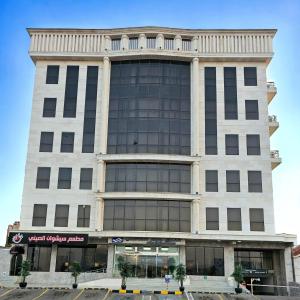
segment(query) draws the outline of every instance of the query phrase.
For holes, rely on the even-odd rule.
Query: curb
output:
[[[151,291],[135,290],[126,290],[120,289],[118,290],[111,290],[112,293],[125,294],[149,294],[147,293],[151,292],[155,294],[168,295],[180,295],[184,294],[180,291],[176,291],[160,290]]]

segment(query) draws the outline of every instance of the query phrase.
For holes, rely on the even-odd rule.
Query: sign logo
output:
[[[19,233],[15,234],[12,238],[13,243],[17,244],[21,243],[21,242],[23,238],[23,234]]]
[[[119,237],[113,237],[112,240],[113,245],[114,244],[118,244],[123,243],[123,238]]]

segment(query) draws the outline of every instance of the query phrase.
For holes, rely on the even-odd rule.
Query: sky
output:
[[[278,93],[269,106],[269,115],[276,114],[281,126],[271,137],[271,148],[280,150],[283,163],[273,171],[273,185],[276,227],[276,232],[298,234],[300,243],[300,201],[300,151],[300,101],[298,87],[300,88],[300,1],[296,0],[222,0],[180,0],[165,1],[161,0],[134,1],[120,0],[98,0],[0,0],[0,7],[0,124],[0,245],[4,245],[7,225],[20,218],[20,212],[29,128],[34,77],[34,65],[28,55],[29,37],[26,31],[26,27],[40,27],[105,28],[139,26],[151,25],[173,27],[206,29],[239,28],[278,28],[274,43],[275,55],[268,69],[268,79],[276,82]]]

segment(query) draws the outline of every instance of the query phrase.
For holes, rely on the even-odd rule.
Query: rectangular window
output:
[[[104,200],[104,230],[114,230],[159,231],[182,232],[190,232],[190,227],[191,209],[189,201],[163,200],[123,200],[118,199],[114,200]]]
[[[247,86],[257,86],[257,68],[255,67],[244,67],[244,85]]]
[[[226,155],[239,155],[239,136],[236,134],[226,134],[225,137],[225,144],[226,152],[225,150]]]
[[[71,189],[72,170],[72,168],[59,168],[58,179],[58,183],[57,188],[60,189]]]
[[[237,93],[237,85],[236,72],[236,68],[234,67],[224,67],[224,87],[225,115],[225,119],[228,120],[234,120],[238,119],[238,114]]]
[[[121,39],[117,38],[118,39],[112,39],[111,42],[111,49],[114,51],[119,51],[120,49],[121,43]]]
[[[78,227],[89,227],[90,225],[90,209],[91,209],[90,205],[79,205],[78,208],[77,226]]]
[[[43,117],[51,117],[51,118],[56,116],[56,105],[57,99],[55,98],[44,98],[43,113]]]
[[[234,170],[229,170],[231,171],[226,171],[226,180],[227,192],[240,192],[240,171]]]
[[[185,51],[191,51],[191,44],[192,44],[190,39],[182,39],[182,50]]]
[[[258,120],[259,118],[258,100],[245,100],[245,104],[246,120]]]
[[[84,120],[83,132],[82,151],[84,153],[93,153],[94,151],[95,130],[96,116],[97,93],[98,83],[98,66],[88,66],[87,72],[86,89],[85,107]]]
[[[219,209],[217,208],[206,208],[206,230],[219,230]]]
[[[47,189],[49,188],[50,178],[50,174],[51,168],[49,167],[38,167],[37,170],[36,187],[36,188],[40,188]]]
[[[62,132],[61,139],[61,145],[60,152],[71,153],[73,152],[74,148],[74,132]]]
[[[80,184],[79,188],[82,189],[86,189],[88,190],[92,189],[92,182],[93,172],[93,168],[81,168],[80,173]]]
[[[228,230],[231,231],[240,231],[242,230],[241,217],[241,209],[239,208],[227,208],[227,214]]]
[[[218,171],[216,170],[207,170],[205,171],[206,177],[206,192],[218,192]]]
[[[248,171],[248,192],[262,192],[262,175],[261,171]]]
[[[55,219],[54,226],[57,227],[66,227],[68,226],[69,210],[69,205],[56,205],[55,214]]]
[[[75,118],[76,116],[77,98],[78,86],[79,66],[67,66],[66,84],[65,89],[64,107],[63,116],[65,118]]]
[[[46,80],[46,84],[58,84],[59,74],[59,66],[57,65],[48,65],[47,68]]]
[[[51,271],[50,270],[50,266],[51,254],[52,247],[50,246],[46,246],[28,245],[27,258],[31,263],[30,266],[30,271],[47,272]]]
[[[253,231],[263,231],[265,230],[264,225],[264,210],[260,208],[250,208],[249,212],[250,222],[250,230]]]
[[[164,49],[171,50],[175,49],[174,48],[174,39],[172,38],[165,38],[164,41]]]
[[[190,193],[190,185],[191,177],[190,165],[176,164],[166,164],[144,163],[108,163],[106,166],[106,180],[105,191],[110,192],[161,192],[186,193]]]
[[[32,225],[33,226],[46,226],[47,208],[47,204],[34,204],[33,212]]]
[[[146,44],[148,45],[146,45],[148,49],[155,49],[156,47],[156,38],[154,37],[147,37]]]
[[[212,67],[205,67],[205,155],[217,155],[218,152],[217,147],[217,108],[216,84],[216,68]]]
[[[257,250],[250,251],[246,249],[247,250],[238,249],[237,251],[235,248],[234,253],[234,257],[235,265],[241,265],[243,269],[256,269],[274,270],[273,263],[273,250],[265,250],[261,251]]]
[[[53,146],[53,141],[54,133],[52,132],[41,132],[40,139],[40,143],[39,152],[52,152]]]
[[[134,38],[129,38],[129,49],[138,49],[138,38],[136,37],[132,37]]]
[[[247,135],[247,155],[259,155],[261,154],[260,147],[260,135],[256,134],[250,134],[252,135]]]

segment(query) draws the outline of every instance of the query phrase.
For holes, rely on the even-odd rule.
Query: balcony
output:
[[[271,150],[270,154],[271,160],[271,165],[273,171],[277,166],[281,164],[282,161],[279,155],[279,150]]]
[[[269,104],[277,93],[277,89],[274,82],[267,82],[267,94],[268,102]]]
[[[279,127],[279,122],[277,120],[277,116],[273,115],[269,116],[268,115],[269,127],[269,135],[271,136]]]

